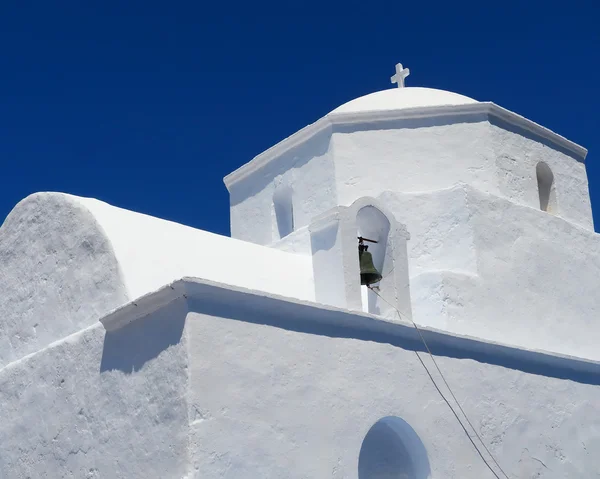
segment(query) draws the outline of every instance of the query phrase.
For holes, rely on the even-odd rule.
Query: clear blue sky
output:
[[[0,218],[4,218],[18,201],[35,191],[58,191],[99,198],[112,204],[228,235],[229,231],[228,196],[221,178],[268,147],[350,99],[388,87],[397,61],[412,69],[406,85],[441,88],[495,103],[525,116],[588,148],[587,166],[596,222],[600,226],[600,95],[600,5],[598,1],[472,1],[358,2],[353,0],[308,2],[216,2],[92,1],[36,2],[8,0],[0,2],[0,158],[3,173],[0,191]]]

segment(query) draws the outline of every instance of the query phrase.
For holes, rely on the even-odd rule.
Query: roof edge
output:
[[[289,319],[291,330],[299,321],[309,326],[322,325],[361,332],[368,336],[367,340],[392,343],[394,338],[411,341],[420,346],[419,336],[412,323],[407,321],[391,321],[369,314],[247,289],[197,278],[184,277],[117,309],[100,319],[107,332],[114,332],[129,324],[139,320],[181,298],[189,302],[196,300],[197,305],[207,305],[210,314],[216,303],[230,308],[232,304],[245,311],[272,314],[276,310],[282,328]],[[596,382],[600,381],[600,361],[596,361],[542,350],[528,349],[506,344],[453,333],[429,327],[419,326],[420,330],[433,350],[440,348],[446,351],[452,351],[455,357],[482,361],[482,357],[493,356],[496,361],[489,361],[536,374],[561,376],[561,371],[575,371],[587,377],[591,374]],[[544,373],[537,372],[541,366]],[[272,303],[279,303],[275,309]],[[390,339],[382,341],[382,337]]]
[[[225,184],[228,190],[234,185],[271,162],[293,148],[305,142],[328,128],[340,125],[349,125],[367,122],[375,122],[395,120],[447,117],[451,116],[464,117],[485,114],[502,120],[507,123],[539,136],[553,143],[572,154],[583,163],[587,155],[587,149],[541,125],[518,114],[499,106],[492,102],[477,102],[472,104],[433,106],[381,111],[367,111],[352,113],[337,113],[331,112],[317,121],[305,127],[269,148],[223,178]]]

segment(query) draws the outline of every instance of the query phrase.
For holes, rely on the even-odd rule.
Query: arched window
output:
[[[399,417],[390,416],[381,419],[373,425],[364,438],[359,455],[358,468],[358,479],[427,479],[430,475],[430,467],[425,447],[416,433],[411,426]]]
[[[539,195],[540,209],[547,212],[552,213],[556,212],[556,198],[554,180],[554,176],[549,166],[543,162],[539,162],[536,167],[536,171],[538,190]]]
[[[291,187],[287,186],[278,186],[274,194],[273,201],[279,238],[283,238],[294,231],[293,205],[292,200],[293,192]]]

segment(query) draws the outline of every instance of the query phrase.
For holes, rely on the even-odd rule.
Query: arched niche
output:
[[[368,432],[363,441],[359,455],[358,468],[358,479],[428,479],[431,473],[426,449],[419,437],[409,424],[401,418],[393,416],[389,416],[381,419],[374,424]]]
[[[348,207],[338,206],[313,219],[309,226],[314,279],[315,283],[315,301],[352,310],[365,310],[371,313],[389,318],[397,318],[397,308],[405,318],[411,318],[411,308],[407,245],[410,235],[403,224],[398,223],[392,214],[374,198],[364,197],[358,199]],[[382,299],[371,291],[362,289],[367,299],[362,302],[359,250],[359,236],[377,241],[377,243],[369,243],[369,252],[373,254],[374,264],[383,277],[377,286]]]
[[[540,206],[540,209],[549,213],[556,213],[556,203],[555,182],[553,173],[549,166],[543,162],[539,162],[536,167],[536,173]]]
[[[365,242],[365,244],[368,248],[368,252],[372,254],[374,267],[383,275],[391,269],[390,262],[391,258],[387,258],[386,254],[389,250],[390,220],[379,209],[372,205],[368,205],[359,209],[356,216],[356,223],[358,236],[370,239],[377,243]],[[361,294],[363,311],[375,314],[382,314],[381,307],[378,296],[366,286],[361,286]]]
[[[293,191],[290,185],[281,185],[276,188],[273,197],[273,202],[279,238],[283,238],[294,231],[293,200]]]

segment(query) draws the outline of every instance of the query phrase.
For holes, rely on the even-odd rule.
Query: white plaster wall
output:
[[[536,173],[536,166],[541,161],[545,162],[553,171],[557,202],[556,215],[594,232],[593,220],[585,164],[545,142],[530,137],[524,132],[514,132],[500,122],[490,124],[490,140],[494,153],[499,195],[520,204],[540,209]]]
[[[470,221],[472,214],[468,206],[467,195],[469,187],[463,183],[443,190],[406,194],[384,191],[377,197],[378,201],[392,212],[399,223],[405,224],[411,236],[408,242],[410,276],[415,277],[427,271],[443,271],[448,270],[473,274],[477,273],[477,259],[475,250],[473,226]],[[302,254],[311,254],[309,230],[304,228],[274,244],[273,247]],[[384,277],[390,270],[386,267],[383,271]]]
[[[0,367],[40,349],[57,340],[92,324],[109,311],[127,301],[128,297],[118,263],[114,256],[112,245],[91,213],[73,197],[57,193],[39,193],[28,197],[19,203],[8,216],[0,229]]]
[[[479,122],[465,123],[436,124],[434,120],[395,121],[377,125],[355,125],[334,131],[332,139],[335,153],[336,179],[340,204],[347,205],[362,196],[377,196],[385,191],[409,193],[431,191],[448,188],[460,183],[470,184],[485,191],[496,191],[492,145],[489,140],[489,123],[482,118]]]
[[[597,320],[600,307],[600,297],[597,292],[600,275],[600,235],[581,228],[561,219],[535,209],[522,207],[472,191],[469,196],[476,230],[476,247],[478,251],[478,274],[481,280],[478,288],[462,294],[461,307],[472,312],[461,319],[461,323],[472,329],[469,334],[486,334],[487,339],[493,335],[496,339],[518,345],[555,351],[576,356],[599,359],[598,342],[600,338],[600,325]],[[484,317],[486,327],[476,327]]]
[[[469,187],[463,183],[444,190],[409,194],[400,194],[388,191],[381,194],[378,200],[392,212],[399,222],[405,224],[410,235],[408,243],[409,268],[411,279],[425,272],[440,271],[452,271],[470,274],[477,274],[477,258],[475,249],[474,232],[471,220],[472,214],[468,202]]]
[[[273,205],[273,195],[277,186],[283,184],[291,186],[293,190],[294,225],[296,230],[308,225],[313,217],[337,205],[337,194],[335,188],[335,178],[329,132],[325,131],[300,146],[289,151],[262,168],[230,187],[231,219],[231,236],[235,238],[263,245],[269,245],[280,240]]]
[[[305,226],[314,217],[333,206],[348,205],[362,196],[377,196],[386,190],[407,193],[434,191],[464,183],[523,205],[539,207],[538,191],[535,172],[537,162],[544,161],[551,167],[555,177],[558,206],[557,215],[593,231],[591,208],[584,164],[547,141],[493,119],[481,114],[467,122],[460,118],[398,120],[367,124],[339,125],[320,133],[316,138],[264,166],[232,187],[232,236],[264,244],[278,240],[272,206],[273,189],[282,181],[294,188],[296,227]],[[299,168],[300,158],[315,158]],[[324,157],[314,152],[315,145],[327,153]],[[326,138],[331,133],[330,145],[325,149]]]
[[[315,299],[311,258],[240,241],[114,207],[100,201],[57,193],[39,193],[26,198],[15,207],[0,229],[0,367],[38,350],[57,340],[88,326],[113,309],[185,276],[194,276],[228,284],[308,300]]]
[[[558,207],[557,215],[583,227],[593,231],[593,221],[585,165],[547,141],[535,137],[524,131],[517,131],[495,120],[491,124],[485,117],[481,121],[469,123],[436,124],[434,120],[419,120],[388,122],[379,127],[362,125],[340,128],[333,134],[338,195],[341,204],[348,205],[360,196],[376,196],[387,190],[405,193],[431,191],[448,188],[462,182],[487,193],[498,195],[519,204],[539,208],[538,187],[536,177],[536,164],[541,161],[547,162],[554,174]]]
[[[187,349],[183,329],[187,307],[184,301],[180,300],[140,321],[108,335],[100,323],[94,325],[0,370],[0,479],[51,479],[74,478],[88,479],[181,478],[185,476],[188,464]]]
[[[318,218],[310,227],[311,232],[310,243],[315,283],[315,299],[318,303],[330,305],[350,310],[362,310],[360,294],[360,277],[356,221],[352,216],[356,216],[355,212],[351,213],[344,207],[337,207]]]
[[[453,332],[524,347],[558,352],[579,357],[600,359],[597,345],[600,338],[600,326],[596,320],[600,306],[600,297],[596,292],[600,275],[600,236],[553,215],[486,194],[465,186],[445,192],[432,193],[424,203],[419,195],[386,195],[390,209],[403,222],[402,211],[415,204],[415,218],[406,220],[411,236],[409,248],[413,312],[416,322]],[[439,207],[454,195],[456,200],[447,202],[449,217]]]
[[[380,331],[364,317],[220,289],[198,285],[204,296],[191,292],[189,303],[182,298],[118,330],[106,333],[99,323],[0,370],[0,407],[4,417],[0,434],[0,478],[187,478],[237,477],[264,479],[319,477],[357,479],[360,447],[371,426],[385,416],[398,416],[409,423],[426,447],[432,479],[481,478],[489,474],[415,356],[419,343],[404,336],[413,328],[389,325]],[[600,477],[596,459],[600,448],[600,392],[597,365],[571,365],[559,358],[557,363],[533,363],[534,354],[516,351],[500,353],[490,344],[467,345],[463,339],[437,337],[430,344],[446,377],[478,431],[510,477]]]
[[[180,278],[188,276],[209,279],[216,282],[308,300],[315,299],[311,257],[289,253],[218,235],[172,222],[118,208],[96,200],[80,198],[81,202],[90,210],[109,238],[122,273],[129,297],[133,299],[153,291]]]
[[[297,478],[316,477],[356,479],[362,441],[373,424],[385,416],[398,416],[408,422],[420,437],[427,450],[433,479],[471,478],[478,479],[491,476],[446,405],[441,399],[412,351],[375,341],[347,338],[340,328],[324,328],[326,335],[301,332],[302,326],[281,317],[277,327],[254,323],[267,319],[259,314],[241,316],[252,323],[190,313],[187,319],[190,345],[190,406],[196,414],[191,426],[191,477]],[[596,458],[600,449],[600,390],[598,386],[534,374],[473,360],[440,355],[439,364],[478,431],[510,477],[566,478],[577,477],[595,478],[600,476]]]
[[[295,230],[294,232],[283,238],[271,244],[271,247],[284,251],[298,254],[311,255],[310,240],[310,232],[308,226],[304,226]]]

